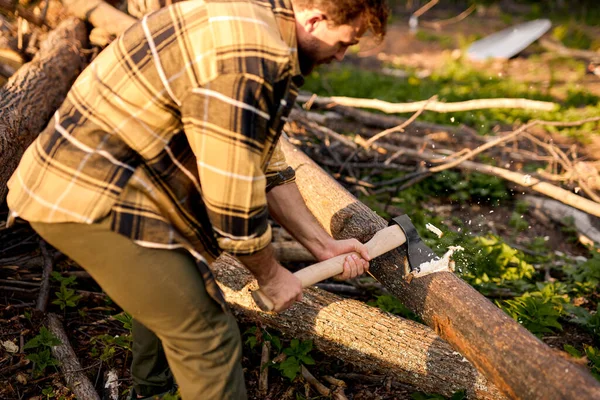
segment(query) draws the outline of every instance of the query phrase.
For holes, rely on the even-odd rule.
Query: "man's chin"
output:
[[[307,76],[311,74],[317,65],[313,63],[300,63],[300,70],[302,75]]]

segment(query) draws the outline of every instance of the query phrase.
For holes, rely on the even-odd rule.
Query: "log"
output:
[[[69,18],[59,25],[41,45],[40,49],[32,61],[18,70],[0,90],[0,204],[5,201],[7,190],[6,183],[16,168],[25,150],[43,129],[64,99],[72,83],[82,69],[85,61],[80,52],[87,40],[87,33],[84,23],[74,18]]]
[[[276,259],[281,262],[304,262],[315,261],[314,256],[303,246],[299,243],[295,241],[290,241],[286,242],[274,242],[272,243],[274,250]]]
[[[60,345],[52,347],[52,353],[55,358],[59,360],[60,364],[60,368],[66,381],[68,386],[78,399],[93,400],[101,400],[93,385],[85,375],[74,351],[70,345],[68,338],[57,315],[49,312],[48,317],[48,329],[61,341]]]
[[[251,297],[249,288],[256,289],[256,282],[248,270],[236,259],[224,253],[211,267],[228,303],[239,320],[254,323],[260,323],[277,330],[289,337],[312,341],[316,348],[331,357],[335,357],[353,365],[362,372],[385,374],[398,381],[405,382],[427,392],[448,395],[466,388],[469,398],[480,399],[504,399],[497,389],[488,383],[475,368],[428,327],[390,314],[355,300],[345,299],[315,288],[309,288],[304,291],[304,300],[279,314],[261,312]]]
[[[95,27],[103,28],[111,34],[117,36],[128,28],[137,21],[135,18],[118,10],[102,0],[62,0],[63,5],[74,15],[81,19],[89,22]]]
[[[296,101],[303,102],[311,102],[320,106],[333,105],[341,105],[360,108],[376,109],[388,113],[402,113],[415,112],[422,109],[442,113],[474,110],[494,108],[514,108],[547,111],[551,111],[559,107],[556,103],[518,98],[509,98],[477,99],[460,102],[448,103],[437,101],[421,101],[406,103],[391,103],[376,99],[367,99],[343,97],[339,96],[329,97],[316,97],[303,95],[299,95]]]
[[[600,383],[593,378],[589,372],[555,355],[554,351],[530,333],[470,286],[451,272],[441,272],[408,281],[404,280],[406,256],[402,248],[371,261],[370,273],[392,294],[397,297],[465,357],[509,398],[520,399],[587,399],[600,398]],[[296,182],[308,207],[325,229],[336,239],[356,238],[365,243],[373,234],[387,225],[386,221],[356,199],[299,150],[284,140],[282,144],[288,163],[296,169]]]

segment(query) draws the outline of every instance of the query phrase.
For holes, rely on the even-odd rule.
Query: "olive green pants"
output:
[[[234,317],[223,309],[206,291],[203,280],[194,258],[185,251],[166,250],[145,248],[136,244],[131,240],[110,230],[107,218],[99,223],[90,225],[73,223],[48,224],[44,223],[31,223],[32,227],[48,242],[82,266],[114,301],[143,325],[138,324],[135,330],[139,330],[142,336],[134,341],[134,352],[138,351],[134,367],[140,375],[136,381],[142,392],[169,384],[169,373],[163,364],[158,346],[151,332],[155,333],[162,343],[164,353],[179,387],[183,400],[201,400],[247,399],[241,364],[241,337]]]

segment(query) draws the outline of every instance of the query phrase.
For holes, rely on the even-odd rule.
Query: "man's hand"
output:
[[[344,280],[356,277],[368,271],[370,258],[366,246],[355,239],[337,240],[332,239],[316,257],[321,261],[334,257],[341,254],[350,253],[354,254],[347,256],[344,265],[344,272],[334,278]]]
[[[294,302],[302,299],[302,284],[300,280],[284,267],[274,258],[272,245],[268,245],[267,247],[249,256],[239,256],[240,261],[248,268],[257,279],[259,286],[262,291],[273,303],[274,307],[273,311],[278,312],[282,311],[290,307]]]
[[[258,281],[261,291],[273,302],[273,311],[278,312],[285,310],[294,304],[294,302],[302,300],[302,283],[296,276],[280,265],[276,270],[275,274],[266,281]]]

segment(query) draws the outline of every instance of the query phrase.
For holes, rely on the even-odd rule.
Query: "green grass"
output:
[[[600,98],[574,85],[561,86],[565,100],[561,102],[549,94],[549,88],[537,83],[518,82],[510,79],[483,73],[470,67],[466,61],[449,59],[426,78],[419,78],[413,73],[406,79],[392,77],[346,65],[334,66],[314,72],[302,89],[326,96],[344,96],[360,98],[374,98],[390,102],[411,102],[429,99],[434,95],[438,95],[440,101],[453,102],[484,98],[525,98],[536,100],[559,102],[560,108],[554,111],[543,112],[517,109],[495,109],[448,113],[424,112],[418,120],[450,125],[465,124],[484,134],[489,133],[494,126],[498,124],[509,126],[535,119],[569,121],[575,121],[600,115]],[[593,123],[582,127],[562,130],[575,135],[597,129]],[[576,73],[583,75],[582,69]]]

